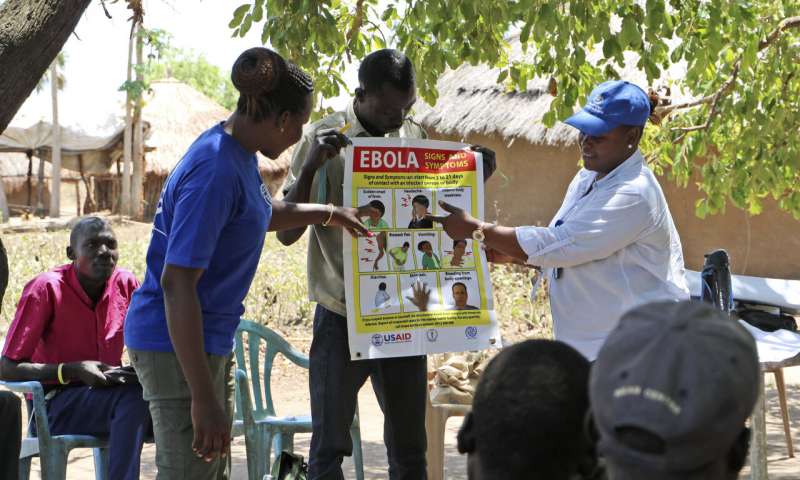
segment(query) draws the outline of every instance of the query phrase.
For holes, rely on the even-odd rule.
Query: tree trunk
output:
[[[74,29],[91,0],[6,0],[0,6],[0,72],[4,72],[0,78],[0,132],[4,131],[13,117],[56,57]],[[14,72],[12,75],[5,72]]]
[[[80,178],[83,183],[85,187],[86,193],[86,199],[83,208],[83,214],[87,214],[92,213],[97,211],[97,207],[93,199],[91,186],[89,180],[84,174],[84,170],[82,154],[78,154],[79,170]]]
[[[126,92],[125,113],[125,125],[123,141],[123,161],[122,184],[120,202],[120,215],[131,215],[131,171],[132,149],[132,134],[133,130],[132,119],[132,97],[129,90]],[[136,26],[134,25],[131,31],[129,41],[127,72],[127,83],[130,84],[132,77],[132,62],[134,37],[136,34]]]
[[[59,121],[58,106],[58,84],[57,59],[51,65],[50,73],[52,112],[52,148],[51,163],[52,171],[50,188],[51,192],[49,213],[50,217],[58,218],[60,214],[61,163],[61,130]]]
[[[76,181],[75,183],[76,201],[76,215],[80,217],[82,215],[81,208],[80,187],[80,183]]]
[[[133,161],[133,172],[131,184],[132,209],[131,216],[136,219],[141,219],[143,215],[143,186],[144,148],[143,133],[142,112],[143,100],[141,96],[135,100],[135,105],[133,117],[133,149],[132,153]],[[140,68],[136,68],[136,81],[143,81],[141,67],[143,67],[143,37],[137,33],[136,38],[136,63]],[[138,29],[142,29],[143,25],[139,24]]]
[[[39,158],[38,175],[38,180],[36,188],[36,205],[35,214],[41,218],[45,218],[44,199],[44,178],[45,162],[42,156]]]
[[[8,206],[7,197],[5,191],[5,185],[1,178],[0,180],[0,213],[2,213],[2,222],[8,222],[10,217],[9,207]]]
[[[29,207],[29,213],[32,206],[32,181],[33,163],[32,159],[33,155],[32,149],[25,152],[28,159],[28,168],[26,180],[27,196],[27,207]]]

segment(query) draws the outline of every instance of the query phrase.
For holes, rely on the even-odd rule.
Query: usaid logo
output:
[[[437,341],[438,337],[438,330],[434,329],[428,329],[426,333],[426,337],[428,341],[432,343]]]
[[[388,344],[389,343],[403,343],[410,342],[412,338],[412,334],[409,332],[404,332],[402,333],[391,333],[383,335],[383,342]]]
[[[466,338],[470,339],[474,339],[476,338],[478,334],[478,330],[475,326],[470,326],[465,329],[465,334]]]
[[[384,344],[389,344],[404,343],[411,342],[412,338],[412,334],[409,332],[404,332],[402,333],[398,333],[376,334],[372,335],[371,340],[372,345],[376,347],[380,347]]]

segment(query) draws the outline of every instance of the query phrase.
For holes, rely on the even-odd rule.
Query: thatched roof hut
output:
[[[26,102],[6,129],[0,133],[0,148],[4,181],[10,206],[22,207],[11,211],[29,210],[38,203],[38,195],[30,193],[37,189],[39,164],[43,162],[44,169],[42,206],[44,214],[49,214],[49,184],[51,176],[51,164],[53,127],[51,123],[52,110],[50,104],[33,99]],[[91,183],[89,177],[97,175],[106,176],[121,154],[124,123],[114,115],[99,116],[95,113],[89,114],[78,108],[68,108],[61,112],[61,179],[76,186],[77,213],[95,211],[95,203],[88,194],[84,208],[80,206],[80,190],[78,186],[79,178],[86,187]],[[18,191],[23,184],[25,192]]]
[[[111,116],[99,124],[93,115],[85,115],[81,112],[74,112],[75,108],[62,112],[61,131],[61,164],[64,169],[89,175],[107,173],[115,159],[120,152],[125,123],[119,118]],[[26,102],[7,128],[0,135],[0,152],[31,152],[35,156],[50,163],[53,128],[51,121],[52,112],[49,104],[32,101]]]
[[[146,153],[145,164],[146,175],[144,192],[145,208],[145,219],[152,216],[164,182],[167,176],[197,137],[211,126],[228,118],[231,112],[189,85],[174,79],[164,79],[152,83],[143,111],[143,118],[150,123],[150,134],[147,144],[153,150]],[[273,193],[278,192],[288,171],[291,154],[291,149],[274,161],[259,155],[259,167],[262,177]]]
[[[561,122],[548,129],[542,122],[543,117],[549,110],[553,98],[549,93],[550,78],[536,78],[529,82],[525,91],[508,90],[506,86],[496,82],[501,69],[480,65],[463,64],[453,70],[448,70],[439,77],[437,84],[439,96],[435,106],[422,104],[417,107],[414,116],[417,121],[440,134],[465,138],[471,135],[497,136],[512,143],[517,140],[523,140],[531,144],[555,147],[563,147],[577,144],[578,135],[575,129]],[[683,64],[674,65],[653,85],[648,84],[645,73],[637,68],[639,57],[635,52],[624,52],[625,64],[615,68],[621,78],[636,84],[646,90],[649,86],[657,90],[671,85],[672,79],[681,78],[685,72]],[[518,36],[512,36],[509,40],[511,48],[510,59],[533,59],[532,51],[522,52]],[[598,62],[602,57],[599,49],[587,54],[587,62]],[[672,88],[672,101],[684,101],[687,96]]]
[[[525,92],[507,91],[505,86],[496,82],[500,70],[481,65],[464,64],[453,70],[446,71],[436,82],[439,94],[435,107],[424,103],[416,108],[414,118],[426,127],[444,135],[464,138],[474,135],[496,136],[511,141],[522,139],[532,144],[555,146],[571,145],[577,142],[577,134],[572,127],[559,122],[549,129],[541,123],[542,116],[549,110],[552,98],[548,93],[548,81],[543,79],[531,80]]]
[[[13,152],[0,152],[0,180],[9,206],[12,214],[30,210],[35,207],[36,199],[36,191],[38,180],[38,169],[39,163],[38,159],[29,158],[25,153]],[[44,167],[43,201],[46,211],[49,207],[50,195],[50,183],[52,176],[52,164],[45,162]],[[68,170],[62,170],[61,175],[62,182],[75,184],[81,176]]]
[[[489,146],[497,152],[498,171],[486,185],[486,219],[517,225],[546,225],[558,209],[569,182],[579,168],[580,155],[577,145],[577,132],[561,122],[547,129],[541,122],[543,115],[549,110],[552,99],[548,92],[548,79],[531,80],[526,91],[507,91],[505,86],[495,83],[500,70],[466,64],[442,74],[437,84],[439,95],[436,105],[419,105],[414,118],[424,125],[432,137]],[[763,213],[754,217],[730,205],[726,213],[702,219],[696,218],[694,204],[702,196],[696,186],[696,178],[684,189],[665,177],[660,181],[682,239],[686,262],[689,268],[701,269],[704,253],[716,248],[725,248],[730,252],[735,273],[782,278],[800,278],[800,223],[778,208],[775,202],[766,199]],[[670,78],[680,78],[683,70],[679,64],[668,71],[658,85],[647,85],[645,74],[636,68],[636,54],[626,53],[626,66],[619,69],[620,77],[646,88],[668,86]],[[513,55],[521,55],[519,44],[512,39]],[[589,61],[597,61],[597,55],[590,55]],[[675,102],[686,98],[672,96]],[[773,255],[776,250],[784,253],[779,256]]]

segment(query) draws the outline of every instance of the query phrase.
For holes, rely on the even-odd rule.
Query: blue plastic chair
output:
[[[0,381],[0,385],[15,392],[32,394],[32,410],[30,414],[36,421],[36,436],[29,425],[28,436],[22,440],[20,455],[20,480],[28,480],[30,476],[31,463],[32,457],[39,456],[43,480],[66,480],[66,475],[68,454],[72,449],[81,448],[92,448],[94,452],[95,476],[96,480],[107,480],[109,460],[107,439],[85,435],[51,435],[50,433],[43,388],[40,382],[36,381],[20,382],[4,382]]]
[[[293,363],[303,368],[309,369],[309,358],[292,347],[288,342],[275,332],[268,328],[248,320],[241,320],[236,333],[235,353],[237,362],[236,379],[236,408],[234,429],[243,428],[245,437],[249,480],[261,480],[268,472],[273,446],[276,455],[285,450],[293,452],[293,438],[296,433],[308,433],[312,431],[311,415],[295,416],[277,416],[273,402],[270,385],[271,369],[276,355],[280,353]],[[363,456],[357,411],[350,431],[353,444],[353,455],[357,480],[364,480]],[[267,343],[263,367],[263,378],[260,372],[260,360],[259,355],[261,342]],[[247,332],[248,356],[246,360],[243,336]],[[255,407],[251,394],[251,381]]]

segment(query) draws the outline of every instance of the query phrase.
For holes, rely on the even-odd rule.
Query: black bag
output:
[[[307,466],[302,456],[294,454],[288,451],[282,451],[279,455],[272,467],[271,475],[274,480],[306,480],[307,476]]]
[[[727,313],[732,312],[734,300],[733,296],[729,258],[726,250],[718,250],[705,254],[705,260],[703,269],[701,273],[701,300],[712,304],[717,308]]]
[[[740,318],[749,324],[763,331],[772,332],[781,329],[792,331],[797,331],[798,329],[795,318],[787,314],[782,313],[776,314],[756,309],[748,308],[744,306],[737,309],[737,313]]]

